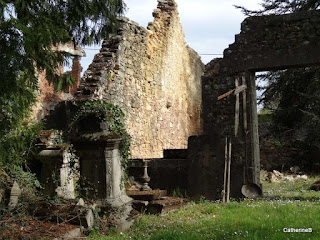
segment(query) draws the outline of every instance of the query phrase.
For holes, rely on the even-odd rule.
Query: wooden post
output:
[[[225,160],[224,177],[224,185],[222,195],[222,201],[225,202],[226,202],[226,197],[227,181],[227,172],[228,156],[228,139],[226,136],[225,145]]]
[[[240,106],[240,98],[239,93],[236,93],[236,97],[235,112],[235,127],[234,132],[235,130],[235,136],[239,135],[238,134],[239,126],[239,116],[240,108],[239,110]],[[237,89],[239,85],[239,78],[236,78],[235,81],[235,88]]]
[[[247,117],[247,105],[246,98],[247,100],[246,94],[246,90],[244,90],[242,95],[243,97],[243,125],[246,136],[248,132]],[[246,80],[245,76],[242,76],[242,85],[246,85]]]
[[[256,80],[255,73],[253,72],[249,72],[245,75],[248,80],[248,89],[249,95],[250,117],[249,121],[250,125],[249,127],[250,135],[249,133],[250,142],[251,164],[252,178],[252,182],[258,185],[260,185],[260,151],[259,144],[258,121],[257,104],[256,85]]]
[[[229,202],[230,198],[230,189],[231,173],[231,146],[232,148],[231,140],[231,136],[229,139],[228,159],[228,178],[227,183],[228,181],[227,188],[227,197],[226,201]]]

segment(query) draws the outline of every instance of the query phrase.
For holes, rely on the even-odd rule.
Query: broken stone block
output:
[[[285,176],[283,180],[286,181],[290,182],[294,181],[294,176],[290,175],[286,176]]]
[[[92,209],[88,209],[81,219],[80,220],[79,224],[85,228],[91,230],[94,225],[94,215]]]
[[[17,182],[15,180],[11,189],[10,197],[10,201],[8,206],[11,208],[12,208],[16,207],[18,203],[19,197],[20,196],[22,191],[21,190]]]
[[[282,179],[284,175],[280,172],[276,170],[273,170],[273,171],[274,174],[277,178]]]
[[[261,170],[260,173],[260,181],[268,181],[268,172],[264,170]]]
[[[85,206],[85,202],[84,202],[83,198],[80,198],[76,205],[81,206]]]
[[[267,177],[269,182],[272,183],[278,183],[279,181],[279,180],[273,172],[269,172]]]
[[[308,176],[306,175],[302,175],[301,174],[300,179],[304,180],[308,180]]]

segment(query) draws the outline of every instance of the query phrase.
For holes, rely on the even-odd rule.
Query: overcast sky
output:
[[[262,0],[176,0],[182,25],[184,29],[187,43],[190,46],[200,54],[222,54],[224,49],[228,48],[228,45],[234,42],[234,36],[240,32],[240,26],[245,17],[240,10],[236,9],[233,5],[241,5],[254,10],[259,9]],[[157,0],[125,0],[128,9],[125,15],[132,20],[139,23],[141,26],[146,27],[149,22],[153,21],[152,13],[157,5]],[[84,72],[92,61],[93,57],[98,51],[85,49],[87,56],[82,59],[82,64]],[[202,55],[201,57],[203,62],[206,63],[218,56],[206,56]],[[93,49],[99,49],[99,46],[92,46]]]

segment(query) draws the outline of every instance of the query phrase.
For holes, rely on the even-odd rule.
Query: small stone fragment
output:
[[[79,206],[85,206],[85,202],[84,202],[83,198],[80,198],[77,204]]]
[[[10,197],[10,201],[8,206],[11,208],[13,208],[17,206],[20,194],[21,194],[21,190],[17,182],[15,180],[11,189]]]

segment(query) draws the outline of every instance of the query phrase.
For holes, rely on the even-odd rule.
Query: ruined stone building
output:
[[[146,29],[125,18],[121,18],[117,34],[104,41],[101,49],[83,76],[75,93],[68,101],[77,102],[88,100],[98,100],[108,102],[121,107],[126,116],[126,128],[132,137],[131,152],[133,159],[152,159],[150,165],[151,187],[171,189],[178,188],[186,189],[191,197],[199,198],[201,196],[211,199],[220,199],[223,183],[225,151],[225,139],[228,135],[232,140],[231,197],[241,197],[241,187],[246,181],[259,184],[260,158],[255,79],[255,72],[273,69],[277,70],[295,67],[305,67],[320,63],[320,47],[319,43],[320,21],[320,11],[303,12],[277,16],[250,17],[243,22],[241,32],[225,52],[223,59],[215,59],[205,67],[196,52],[186,45],[175,0],[158,0],[158,7],[153,12],[154,20]],[[219,100],[217,97],[241,85],[245,86],[242,91]],[[138,172],[131,168],[133,174]]]
[[[60,75],[68,73],[72,75],[74,79],[74,85],[66,89],[62,92],[56,92],[53,85],[47,81],[45,72],[39,72],[37,73],[39,92],[37,97],[38,99],[37,104],[33,108],[33,118],[38,121],[49,115],[53,111],[55,107],[58,103],[72,99],[74,94],[79,86],[80,82],[80,76],[82,68],[80,63],[81,57],[83,57],[87,54],[79,47],[70,43],[68,44],[61,44],[56,47],[55,46],[55,50],[61,52],[66,53],[72,57],[72,64],[70,72],[65,72],[62,64],[57,71]]]
[[[121,107],[126,116],[126,126],[132,138],[131,149],[132,158],[153,158],[162,157],[164,149],[186,149],[189,136],[200,134],[202,130],[201,113],[201,78],[204,68],[199,56],[195,51],[186,45],[184,34],[178,15],[177,4],[173,1],[159,1],[158,8],[153,11],[154,20],[146,29],[125,18],[120,19],[121,26],[117,34],[104,42],[100,51],[94,58],[93,62],[85,73],[75,98],[76,101],[91,100],[99,100],[109,102]]]

